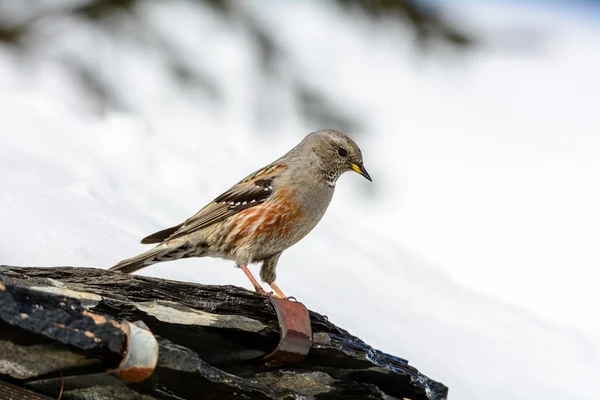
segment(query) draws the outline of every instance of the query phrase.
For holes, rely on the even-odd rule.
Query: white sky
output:
[[[378,139],[368,143],[364,157],[387,204],[376,212],[380,228],[394,224],[389,236],[443,268],[444,272],[462,284],[528,310],[558,324],[580,326],[600,334],[600,318],[590,318],[600,306],[597,284],[600,274],[600,134],[600,78],[600,52],[600,21],[579,18],[581,14],[530,6],[460,3],[448,11],[491,43],[491,47],[461,56],[420,57],[395,35],[373,36],[372,27],[354,23],[351,33],[347,29],[349,22],[341,20],[332,26],[327,13],[314,13],[307,7],[283,5],[264,12],[276,14],[289,9],[299,23],[286,25],[285,19],[268,19],[278,30],[281,42],[301,41],[315,51],[295,54],[301,66],[320,76],[322,86],[341,91],[340,102],[367,115],[370,122],[366,134]],[[508,50],[494,33],[511,34],[511,27],[540,39],[533,51]],[[328,22],[331,34],[326,44],[322,44],[318,27]],[[335,65],[324,54],[337,54]]]
[[[319,1],[242,3],[286,44],[292,62],[278,66],[281,78],[277,83],[262,80],[249,39],[207,9],[174,0],[170,4],[150,3],[143,17],[162,35],[185,49],[185,54],[219,79],[225,101],[216,108],[199,93],[182,91],[171,79],[163,61],[150,49],[142,48],[118,31],[104,35],[85,25],[64,22],[26,67],[10,49],[0,47],[0,220],[4,223],[0,243],[0,262],[27,265],[84,265],[106,267],[143,249],[137,240],[151,232],[181,221],[240,178],[284,153],[314,126],[298,117],[290,71],[325,90],[335,102],[363,121],[363,132],[350,132],[361,146],[373,184],[357,176],[342,176],[328,214],[314,232],[283,255],[278,274],[279,286],[376,347],[410,359],[413,365],[451,387],[453,397],[464,399],[590,399],[600,368],[598,269],[600,265],[600,154],[599,115],[600,27],[597,22],[561,10],[471,4],[451,11],[486,38],[504,27],[525,27],[542,35],[536,51],[509,51],[502,42],[461,56],[445,49],[428,57],[414,51],[404,29],[391,24],[372,25],[338,12]],[[58,54],[80,59],[117,87],[124,102],[137,105],[138,114],[112,112],[97,119],[81,99],[82,92],[53,58]],[[149,267],[142,274],[200,282],[249,286],[243,275],[225,262],[213,259],[181,261]],[[271,99],[276,132],[266,132],[255,120],[257,95]]]

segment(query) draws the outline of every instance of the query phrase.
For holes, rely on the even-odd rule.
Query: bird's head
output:
[[[350,138],[341,132],[333,130],[321,130],[310,134],[303,140],[309,143],[313,151],[317,155],[320,169],[324,172],[325,178],[330,184],[334,184],[339,176],[347,171],[355,171],[370,181],[373,181],[363,165],[363,160],[361,151],[355,142]]]

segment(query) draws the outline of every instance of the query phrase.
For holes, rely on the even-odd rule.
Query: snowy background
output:
[[[593,2],[431,1],[450,22],[473,34],[479,44],[465,50],[439,40],[421,47],[409,25],[390,18],[371,19],[356,9],[342,9],[335,2],[267,0],[235,3],[234,17],[199,1],[142,2],[134,14],[109,17],[102,26],[79,15],[52,11],[56,4],[68,7],[82,2],[73,0],[27,2],[0,0],[0,26],[14,26],[28,20],[28,34],[11,43],[9,30],[0,34],[0,93],[0,263],[18,265],[79,265],[105,268],[146,248],[138,243],[145,235],[181,222],[242,177],[283,154],[310,131],[326,127],[345,130],[360,144],[373,184],[352,173],[341,178],[329,212],[314,232],[282,256],[276,281],[283,290],[379,349],[404,357],[424,373],[450,386],[450,399],[593,399],[600,390],[600,297],[598,290],[600,259],[600,6]],[[223,260],[205,259],[165,263],[140,271],[143,275],[214,284],[250,285],[242,273]],[[251,25],[275,43],[275,50],[247,33]]]

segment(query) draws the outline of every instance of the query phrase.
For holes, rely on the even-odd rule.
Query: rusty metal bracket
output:
[[[294,300],[269,297],[271,303],[275,309],[281,331],[280,340],[276,349],[263,357],[264,366],[271,368],[303,360],[308,353],[312,345],[312,332],[310,319],[307,308],[301,303]]]
[[[147,326],[142,321],[130,322],[123,319],[119,324],[114,320],[106,318],[100,315],[85,311],[85,315],[93,319],[97,324],[104,324],[108,322],[124,334],[126,338],[121,353],[122,357],[119,364],[116,368],[97,370],[88,369],[84,374],[76,374],[77,366],[67,371],[67,374],[60,377],[50,377],[28,381],[26,385],[30,389],[44,393],[58,393],[59,387],[64,384],[65,390],[70,391],[80,389],[103,386],[121,385],[124,381],[128,383],[138,383],[150,377],[154,371],[158,361],[159,347],[157,340]],[[23,400],[31,399],[35,397],[22,397]],[[0,400],[4,399],[0,389]],[[15,400],[21,399],[21,397],[15,397]]]
[[[147,326],[142,321],[138,321],[131,323],[124,319],[121,325],[127,336],[127,341],[124,356],[121,362],[115,371],[118,376],[128,382],[136,383],[144,380],[152,374],[157,364],[158,358],[159,346],[157,340]]]

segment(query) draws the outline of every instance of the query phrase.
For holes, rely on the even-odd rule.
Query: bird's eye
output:
[[[340,147],[338,150],[338,154],[342,157],[346,157],[347,155],[347,151],[343,148]]]

